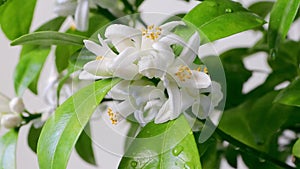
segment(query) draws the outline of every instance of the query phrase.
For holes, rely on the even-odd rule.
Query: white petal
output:
[[[11,112],[9,107],[9,103],[10,99],[4,95],[0,93],[0,114],[3,113]]]
[[[112,60],[104,58],[105,59],[99,60],[97,60],[91,61],[85,64],[83,69],[88,72],[94,75],[104,77],[112,77],[112,73],[113,73],[111,69],[112,61]]]
[[[129,100],[126,100],[116,105],[117,112],[118,112],[120,116],[124,119],[135,111],[136,109],[131,103]]]
[[[189,79],[185,79],[185,81],[176,80],[180,83],[180,85],[185,87],[190,88],[200,89],[209,87],[211,84],[211,80],[209,76],[205,73],[194,70],[191,70],[192,74],[192,77]]]
[[[89,15],[89,4],[88,0],[77,0],[79,1],[75,12],[75,23],[78,30],[82,31],[86,31],[88,29]]]
[[[223,98],[223,94],[221,89],[221,85],[218,83],[214,81],[212,81],[212,91],[210,95],[211,95],[211,97],[212,103],[214,107],[218,106],[218,105],[221,101]]]
[[[106,77],[101,76],[97,76],[90,73],[84,70],[79,74],[79,79],[82,80],[96,80],[101,79]]]
[[[169,34],[163,37],[159,40],[159,42],[164,43],[169,46],[173,44],[178,44],[184,46],[186,45],[186,43],[182,38],[175,34],[171,34],[173,33]]]
[[[54,11],[56,13],[60,16],[66,16],[73,15],[75,12],[77,6],[77,2],[75,1],[71,1],[73,2],[61,2],[61,3],[59,2],[55,4]]]
[[[13,98],[9,103],[9,106],[11,110],[11,112],[17,113],[21,113],[24,112],[25,108],[22,98],[18,97]]]
[[[2,116],[1,121],[1,126],[2,124],[5,128],[9,129],[14,128],[20,126],[21,122],[22,122],[22,118],[21,117],[19,114],[11,113],[13,114],[7,114]]]
[[[200,45],[200,39],[198,33],[196,32],[189,40],[187,44],[185,45],[183,50],[180,55],[179,58],[184,61],[187,65],[190,65],[195,60],[196,56],[197,53]]]
[[[101,44],[101,45],[98,44],[92,41],[88,40],[84,40],[84,43],[86,48],[97,56],[102,56],[112,58],[116,57],[116,54],[109,48],[104,40],[99,36],[100,37],[98,37]]]
[[[181,21],[171,21],[173,22],[169,22],[160,26],[160,28],[164,31],[170,31],[176,27],[176,26],[181,25],[185,25],[185,23]]]
[[[154,121],[157,124],[166,122],[170,120],[171,120],[172,112],[171,107],[170,100],[167,100],[161,108],[158,113]]]
[[[115,100],[124,100],[128,98],[129,96],[129,91],[130,81],[124,80],[120,82],[112,88],[108,95],[114,99]]]
[[[121,52],[127,48],[130,47],[140,48],[141,46],[141,41],[142,35],[141,31],[125,25],[117,24],[112,24],[114,25],[110,25],[106,30],[105,35],[108,39],[110,39],[113,44],[119,52]]]
[[[212,110],[212,105],[210,97],[209,97],[202,95],[201,95],[199,100],[194,103],[192,107],[192,111],[195,116],[201,119],[205,119]]]

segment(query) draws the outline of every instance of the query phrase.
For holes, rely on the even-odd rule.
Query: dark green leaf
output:
[[[88,123],[84,130],[81,134],[75,146],[75,148],[77,152],[83,160],[84,160],[89,163],[93,165],[96,165],[96,163],[93,150],[91,136],[90,130],[90,126]]]
[[[137,136],[137,137],[132,143],[128,150],[123,157],[119,165],[119,169],[138,168],[143,168],[147,169],[158,168],[185,168],[194,168],[201,169],[200,159],[198,154],[197,147],[193,134],[189,125],[184,116],[178,117],[178,119],[161,124],[150,123],[145,126]]]
[[[59,30],[61,26],[64,22],[66,18],[64,17],[57,17],[47,22],[38,28],[35,32],[42,31],[57,31]]]
[[[15,46],[16,45],[23,45],[27,44],[34,45],[42,45],[46,46],[51,45],[77,45],[82,46],[83,44],[83,40],[88,38],[86,37],[64,33],[51,31],[39,31],[41,32],[37,32],[21,36],[22,37],[15,39],[17,40],[12,41],[11,45]]]
[[[285,38],[294,19],[295,18],[300,5],[300,0],[277,0],[272,9],[270,19],[268,35],[269,45],[270,50],[271,48],[271,53],[272,57],[275,55],[278,50],[279,45]]]
[[[135,6],[138,8],[144,1],[145,0],[136,0],[135,2]]]
[[[27,141],[29,146],[32,151],[36,153],[37,151],[37,145],[38,141],[42,128],[43,127],[38,128],[35,128],[34,125],[31,125],[28,135]]]
[[[201,3],[189,12],[183,19],[185,21],[193,25],[198,29],[205,39],[209,41],[213,41],[235,34],[240,32],[258,27],[264,24],[265,22],[264,20],[252,13],[243,8],[239,3],[228,0],[217,0],[219,1],[212,0],[208,0]]]
[[[28,33],[30,29],[32,19],[36,3],[36,0],[25,0],[27,1],[21,0],[11,0],[4,4],[6,5],[1,6],[2,10],[0,16],[0,21],[2,30],[7,37],[8,39],[12,40],[21,36]]]
[[[16,147],[18,135],[17,131],[13,130],[12,130],[8,132],[0,138],[0,168],[3,169],[16,169]]]
[[[16,67],[14,77],[14,83],[15,90],[18,96],[21,96],[23,93],[34,80],[38,77],[46,59],[51,49],[47,48],[39,48],[27,53],[22,57],[21,57],[19,62],[17,66]]]
[[[277,133],[286,122],[291,114],[294,114],[296,110],[288,106],[284,106],[279,104],[273,104],[274,99],[279,92],[271,92],[262,97],[250,100],[244,103],[237,107],[224,112],[222,119],[219,126],[227,133],[234,137],[240,141],[252,147],[266,152],[271,151],[270,147],[270,141],[272,141],[272,137]]]
[[[300,79],[298,76],[290,85],[279,93],[275,100],[275,102],[277,102],[288,105],[292,106],[296,106],[300,107]]]
[[[270,12],[271,11],[274,4],[274,2],[266,1],[258,1],[260,2],[255,2],[255,3],[249,6],[249,10],[255,13],[263,18],[265,18]]]
[[[292,152],[293,150],[293,155],[297,157],[298,158],[300,158],[300,139],[298,139],[294,145],[293,148]]]
[[[4,5],[7,1],[8,0],[0,0],[0,6]]]
[[[43,128],[38,144],[37,152],[39,163],[40,168],[45,169],[62,169],[66,168],[68,160],[77,140],[85,127],[96,108],[101,101],[109,90],[116,84],[121,80],[118,79],[108,79],[106,80],[98,81],[82,89],[76,93],[61,105],[56,111],[54,115],[49,119],[47,121]]]

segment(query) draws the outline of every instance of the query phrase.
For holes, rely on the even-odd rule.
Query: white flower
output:
[[[109,108],[108,114],[111,119],[113,124],[115,124],[122,119],[126,118],[133,113],[135,118],[140,124],[142,126],[146,125],[147,123],[151,121],[156,117],[159,110],[164,103],[167,99],[164,93],[164,87],[160,84],[156,87],[152,82],[141,80],[132,82],[130,81],[123,81],[118,84],[109,92],[109,96],[111,96],[114,100],[120,102],[115,103],[113,107]]]
[[[22,122],[22,118],[20,114],[24,112],[25,110],[24,104],[21,98],[18,97],[14,98],[11,100],[7,97],[0,93],[0,111],[1,125],[8,129],[20,126]]]
[[[54,10],[57,14],[61,16],[65,16],[74,15],[76,28],[81,31],[86,31],[88,27],[89,15],[89,0],[57,0],[56,3]]]

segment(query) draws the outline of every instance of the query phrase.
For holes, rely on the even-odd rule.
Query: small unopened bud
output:
[[[17,97],[15,98],[14,98],[10,101],[9,106],[12,112],[16,113],[20,113],[24,112],[25,108],[22,98]]]
[[[2,116],[1,121],[1,125],[8,129],[14,128],[20,126],[21,122],[22,124],[22,119],[20,115],[15,113],[11,113],[13,114],[7,114]]]

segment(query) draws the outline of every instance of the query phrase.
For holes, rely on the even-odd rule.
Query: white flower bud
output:
[[[20,126],[20,125],[22,121],[22,119],[20,115],[15,113],[11,113],[13,114],[7,114],[2,116],[1,121],[1,125],[8,129],[14,128]]]
[[[18,97],[14,98],[10,101],[9,106],[11,110],[11,112],[17,113],[21,113],[24,112],[25,108],[22,98]]]

